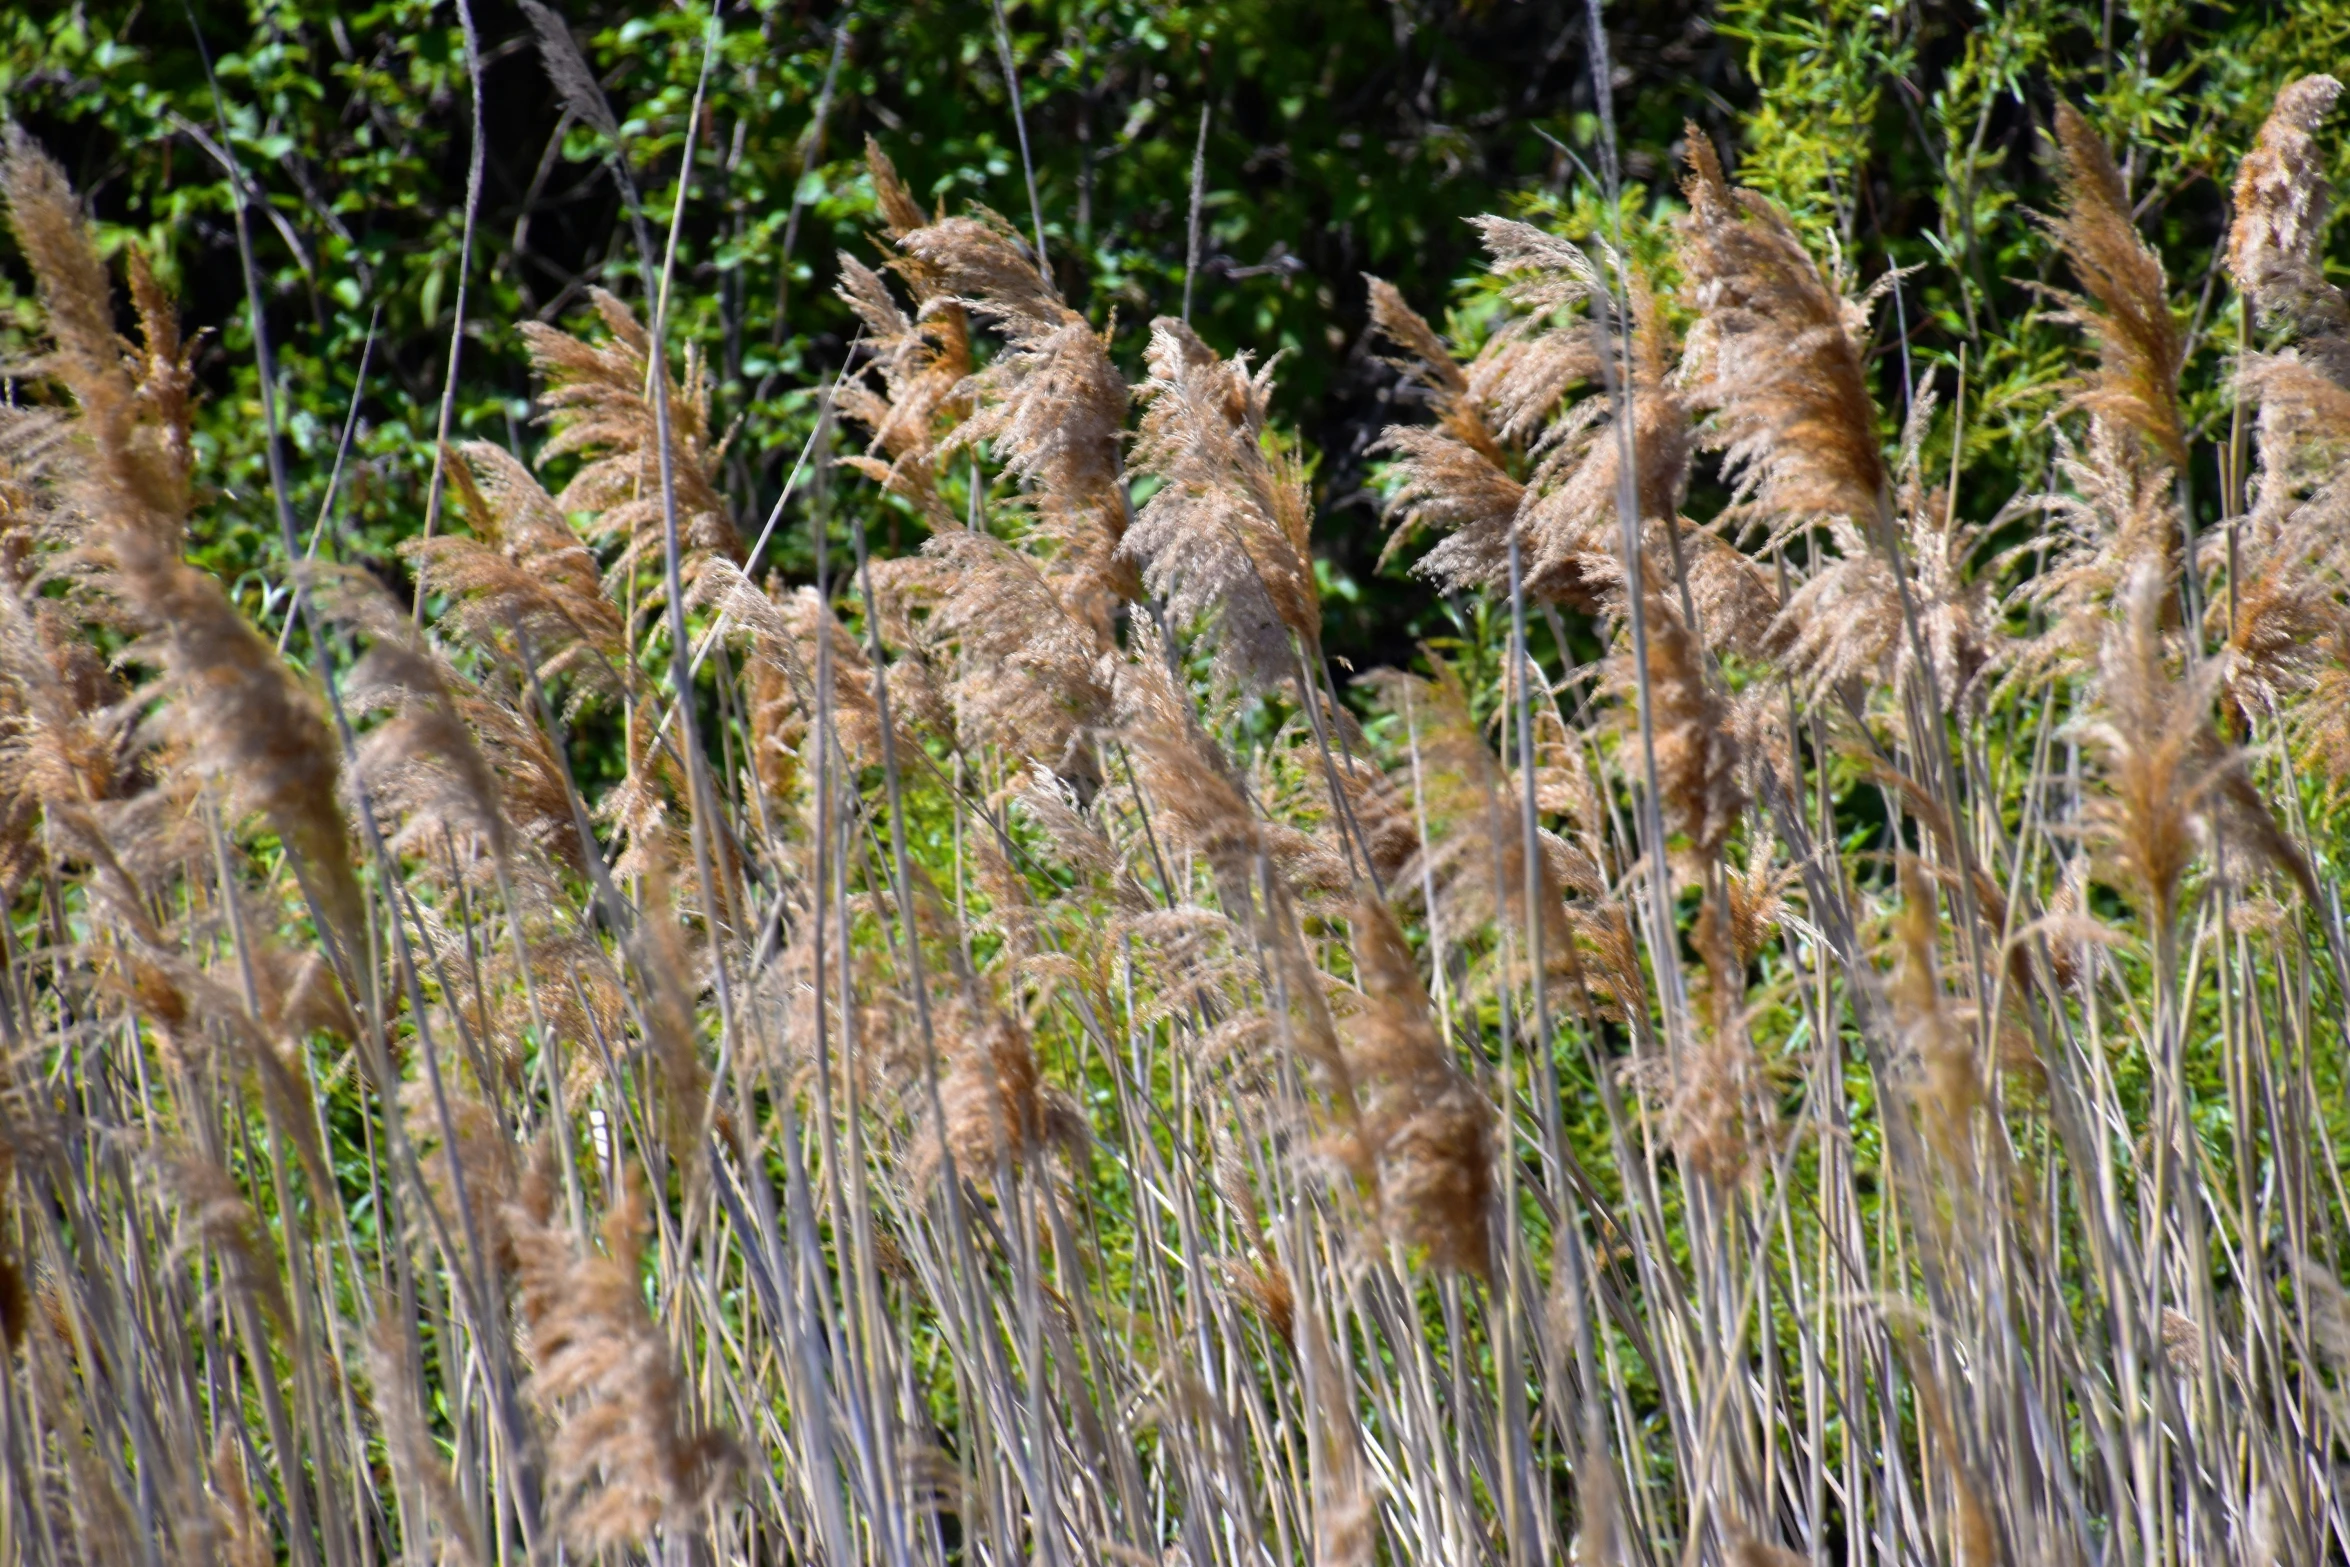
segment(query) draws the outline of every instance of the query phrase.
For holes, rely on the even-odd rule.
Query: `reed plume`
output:
[[[842,282],[836,291],[858,316],[873,356],[861,374],[836,386],[835,399],[842,412],[870,429],[875,451],[843,461],[912,501],[934,529],[954,524],[936,483],[942,435],[971,412],[968,381],[973,369],[969,315],[938,269],[896,245],[928,224],[885,153],[869,137],[865,159],[892,253],[886,265],[907,283],[916,309],[910,317],[898,303],[885,280],[851,255],[840,256]]]
[[[2316,887],[2306,863],[2253,786],[2240,757],[2211,731],[2207,715],[2213,674],[2209,665],[2181,680],[2171,675],[2160,624],[2166,588],[2156,568],[2141,562],[2124,587],[2119,614],[2107,635],[2099,669],[2102,711],[2085,732],[2103,756],[2107,795],[2092,806],[2092,821],[2159,932],[2172,927],[2183,882],[2201,844],[2222,833],[2236,857],[2255,856],[2289,875],[2311,897]]]
[[[1311,1426],[1314,1567],[1369,1567],[1376,1559],[1380,1532],[1377,1507],[1368,1486],[1359,1425],[1346,1384],[1348,1378],[1318,1318],[1307,1315],[1303,1335],[1314,1409]]]
[[[554,502],[559,513],[592,513],[600,536],[624,542],[612,570],[619,573],[660,554],[666,522],[656,412],[648,387],[650,335],[625,303],[601,287],[588,291],[606,334],[600,345],[536,321],[523,324],[522,333],[534,371],[543,383],[544,420],[554,432],[538,457],[542,464],[575,455],[585,460]],[[689,349],[669,388],[671,464],[681,548],[739,560],[742,551],[730,510],[713,481],[722,454],[712,445],[704,370],[697,353]]]
[[[692,589],[695,601],[721,609],[749,638],[753,662],[784,684],[799,724],[813,728],[821,711],[835,727],[827,742],[843,748],[852,764],[869,767],[881,757],[882,714],[875,696],[868,650],[810,586],[782,592],[758,587],[727,561],[705,561]],[[819,650],[832,671],[829,689],[818,690]]]
[[[2239,401],[2257,401],[2257,477],[2248,517],[2227,535],[2206,544],[2201,566],[2207,577],[2225,571],[2229,591],[2207,606],[2205,629],[2226,649],[2225,695],[2236,725],[2245,730],[2254,712],[2281,718],[2289,696],[2315,691],[2312,719],[2322,734],[2339,685],[2330,648],[2342,628],[2345,530],[2350,491],[2342,482],[2342,462],[2350,443],[2350,307],[2324,276],[2319,245],[2331,198],[2313,135],[2340,92],[2331,77],[2306,77],[2285,87],[2239,172],[2227,263],[2233,280],[2263,320],[2289,328],[2294,340],[2274,354],[2247,354],[2235,378]]]
[[[1326,881],[1325,875],[1297,876],[1298,872],[1327,866],[1328,849],[1291,823],[1263,819],[1254,808],[1230,758],[1206,731],[1185,692],[1176,685],[1148,631],[1138,635],[1137,656],[1117,666],[1112,711],[1116,732],[1129,749],[1137,776],[1159,827],[1178,849],[1197,855],[1220,881],[1228,903],[1244,910],[1255,906],[1248,889],[1262,857],[1292,886],[1299,880]]]
[[[373,644],[348,675],[343,699],[354,716],[381,711],[387,716],[360,741],[355,758],[357,775],[383,811],[401,813],[407,820],[391,844],[398,851],[420,842],[434,849],[441,834],[459,834],[501,863],[508,857],[509,832],[501,804],[501,784],[459,713],[456,691],[464,683],[407,627],[406,618],[366,577],[318,574],[313,588],[344,624],[369,636]]]
[[[1144,584],[1181,624],[1205,620],[1213,626],[1213,660],[1220,675],[1242,689],[1265,692],[1297,676],[1299,646],[1318,657],[1320,634],[1319,592],[1309,549],[1311,511],[1298,464],[1267,427],[1271,366],[1251,374],[1245,356],[1222,360],[1185,323],[1165,317],[1153,323],[1147,360],[1151,374],[1139,394],[1145,406],[1133,456],[1136,471],[1159,480],[1120,548],[1140,570]]]
[[[1073,1098],[1042,1078],[1027,1031],[1013,1018],[985,1007],[956,1009],[941,1039],[943,1063],[939,1089],[945,1117],[942,1136],[935,1133],[917,1145],[908,1170],[915,1189],[927,1188],[943,1164],[942,1151],[951,1155],[958,1177],[993,1186],[1000,1171],[1025,1167],[1052,1148],[1075,1148],[1085,1140],[1085,1119]]]
[[[1419,569],[1443,581],[1489,583],[1502,568],[1506,537],[1524,495],[1524,484],[1510,473],[1511,459],[1487,419],[1491,393],[1488,354],[1498,358],[1505,336],[1496,333],[1468,368],[1455,361],[1452,349],[1390,283],[1367,277],[1373,327],[1404,354],[1390,361],[1424,397],[1438,421],[1434,428],[1392,425],[1382,435],[1380,448],[1394,455],[1396,481],[1386,504],[1395,527],[1382,557],[1390,556],[1416,529],[1429,528],[1448,535]]]
[[[958,393],[970,371],[968,342],[963,331],[945,332],[932,322],[907,317],[883,278],[852,256],[840,257],[843,282],[836,291],[858,316],[873,357],[858,378],[841,382],[833,395],[840,412],[871,431],[871,451],[841,459],[843,465],[868,475],[888,491],[906,498],[935,530],[958,524],[938,487],[939,443],[947,421],[955,421],[968,406]],[[947,318],[959,329],[964,319],[959,306]],[[879,378],[877,390],[866,377]]]
[[[142,340],[137,347],[125,344],[115,332],[112,292],[104,264],[61,168],[18,127],[9,126],[0,172],[12,230],[33,273],[50,348],[27,368],[64,386],[75,402],[75,437],[79,460],[60,469],[64,497],[82,527],[102,533],[98,547],[177,552],[189,496],[189,369],[175,316],[143,259],[131,269]]]
[[[1687,528],[1679,519],[1696,444],[1691,407],[1673,363],[1674,341],[1647,280],[1634,276],[1629,285],[1630,322],[1620,337],[1591,322],[1586,376],[1603,384],[1563,411],[1537,442],[1537,458],[1519,524],[1529,547],[1526,580],[1533,593],[1586,610],[1621,606],[1607,591],[1622,580],[1611,559],[1620,552],[1619,472],[1626,455],[1618,405],[1629,408],[1633,495],[1648,546],[1668,549],[1666,529],[1682,533],[1692,553],[1689,570],[1693,590],[1713,594],[1736,581],[1714,569],[1726,564],[1709,533]]]
[[[953,661],[944,696],[953,708],[959,733],[1013,757],[1033,760],[1066,775],[1092,772],[1089,734],[1108,717],[1111,688],[1110,662],[1096,626],[1078,618],[1027,555],[987,534],[959,529],[939,535],[925,547],[926,567],[908,584],[931,602],[926,633]]]
[[[488,1560],[474,1515],[437,1448],[430,1426],[417,1402],[417,1390],[423,1380],[422,1368],[416,1364],[405,1334],[388,1306],[377,1310],[375,1326],[366,1343],[368,1372],[374,1389],[373,1405],[393,1473],[404,1487],[421,1494],[432,1522],[449,1541],[448,1552],[463,1567],[483,1567]]]
[[[281,1270],[258,1220],[234,1179],[213,1158],[188,1150],[177,1150],[161,1155],[169,1188],[174,1191],[194,1240],[211,1249],[223,1265],[231,1288],[245,1294],[266,1311],[271,1322],[283,1331],[291,1326],[291,1311]]]
[[[1680,225],[1679,250],[1686,298],[1700,318],[1684,349],[1682,371],[1692,405],[1713,415],[1706,442],[1719,449],[1743,503],[1774,524],[1840,517],[1863,527],[1875,525],[1888,482],[1860,348],[1873,295],[1848,299],[1812,258],[1787,217],[1763,196],[1730,187],[1709,137],[1693,123],[1686,130],[1689,171],[1683,187],[1691,209]]]
[[[582,1249],[548,1217],[552,1192],[543,1173],[526,1183],[507,1214],[517,1258],[518,1310],[532,1366],[529,1395],[552,1423],[548,1475],[554,1519],[572,1548],[592,1554],[648,1541],[656,1529],[683,1530],[724,1490],[741,1459],[735,1445],[720,1429],[702,1424],[691,1407],[673,1349],[645,1306],[639,1267],[649,1220],[641,1191],[624,1178],[618,1199],[599,1225],[602,1250]]]
[[[1440,662],[1431,680],[1388,668],[1362,677],[1386,716],[1404,725],[1407,758],[1395,785],[1414,813],[1415,852],[1394,873],[1399,893],[1418,896],[1433,930],[1449,943],[1461,943],[1484,927],[1514,915],[1523,917],[1524,844],[1501,793],[1503,775],[1484,740],[1458,673]]]
[[[1118,553],[1129,523],[1119,446],[1129,391],[1109,359],[1107,339],[1067,305],[1002,222],[970,217],[944,219],[896,236],[896,243],[937,281],[941,291],[1003,335],[1006,350],[956,389],[974,405],[942,445],[945,456],[986,443],[996,458],[1028,490],[1029,519],[1071,618],[1106,639],[1117,601],[1134,596],[1131,568]]]
[[[1976,682],[2002,648],[1995,642],[1989,586],[1970,570],[1984,530],[1960,516],[1950,495],[1925,484],[1918,452],[1936,402],[1929,390],[1916,398],[1909,421],[1892,512],[1907,581],[1902,583],[1878,542],[1845,518],[1830,519],[1827,532],[1836,552],[1795,588],[1770,632],[1784,662],[1800,675],[1815,702],[1830,692],[1856,690],[1870,683],[1923,692],[1916,645],[1904,632],[1905,589],[1943,707],[1954,708],[1978,694]]]
[[[1456,590],[1506,588],[1510,534],[1519,535],[1525,589],[1537,598],[1596,611],[1621,577],[1611,566],[1621,445],[1615,428],[1619,393],[1631,410],[1634,487],[1640,518],[1672,524],[1686,491],[1693,440],[1690,410],[1673,369],[1673,339],[1646,279],[1629,279],[1628,355],[1598,319],[1575,313],[1597,302],[1613,307],[1601,276],[1581,250],[1526,224],[1488,216],[1478,219],[1494,272],[1508,279],[1504,295],[1519,312],[1494,331],[1466,366],[1456,364],[1440,338],[1386,285],[1373,281],[1374,324],[1413,355],[1406,374],[1427,381],[1437,427],[1390,426],[1381,445],[1396,456],[1388,508],[1399,524],[1386,550],[1390,555],[1414,529],[1433,526],[1446,534],[1415,569]],[[1717,591],[1740,574],[1708,580]],[[1572,392],[1601,382],[1578,401]]]
[[[2266,320],[2290,325],[2299,337],[2331,342],[2350,334],[2350,307],[2339,288],[2325,280],[2321,246],[2332,198],[2314,135],[2340,95],[2341,83],[2329,75],[2310,75],[2291,82],[2280,91],[2252,149],[2239,165],[2233,193],[2235,212],[2227,247],[2227,268],[2238,289]],[[2341,379],[2340,347],[2328,348],[2329,369]]]
[[[2058,295],[2066,304],[2066,317],[2089,333],[2098,350],[2099,365],[2075,393],[2074,402],[2099,421],[2139,436],[2165,469],[2175,472],[2186,464],[2186,435],[2176,393],[2186,344],[2170,307],[2163,264],[2137,231],[2125,186],[2107,148],[2076,109],[2060,100],[2055,111],[2059,182],[2063,200],[2058,214],[2043,220],[2085,292]]]
[[[35,271],[53,347],[40,366],[74,398],[76,461],[64,486],[66,504],[102,587],[141,634],[132,656],[161,670],[166,701],[157,726],[200,776],[223,782],[236,809],[262,812],[299,858],[323,913],[346,944],[355,940],[360,916],[345,824],[335,803],[338,760],[322,714],[212,578],[179,558],[184,512],[189,500],[188,373],[174,319],[150,277],[137,288],[143,345],[127,351],[113,333],[110,291],[95,244],[55,163],[13,129],[0,179],[20,245]]]
[[[1653,723],[1658,795],[1667,829],[1684,841],[1679,858],[1685,870],[1716,860],[1728,842],[1747,803],[1738,783],[1739,757],[1731,730],[1729,705],[1709,679],[1698,642],[1682,620],[1678,604],[1655,579],[1658,571],[1651,561],[1647,600],[1647,679]],[[1638,682],[1629,636],[1622,636],[1612,657],[1610,685],[1620,699],[1630,696]]]
[[[471,528],[471,536],[449,533],[404,542],[402,550],[451,602],[436,624],[493,654],[512,659],[527,645],[543,681],[571,676],[583,691],[613,691],[622,681],[624,632],[620,607],[607,595],[593,556],[571,529],[558,503],[510,452],[489,443],[466,443],[449,469],[459,517]]]
[[[2005,644],[1994,656],[2005,667],[2001,685],[2012,690],[2055,672],[2079,672],[2095,666],[2106,624],[2137,568],[2147,566],[2166,581],[2177,580],[2181,538],[2174,492],[2164,471],[2147,469],[2133,432],[2092,420],[2084,447],[2060,434],[2054,466],[2059,485],[2025,503],[2042,511],[2050,520],[2036,538],[2005,551],[1996,565],[2010,570],[2028,559],[2040,569],[2019,575],[2002,607],[2036,616],[2041,629]]]
[[[1347,1025],[1351,1073],[1365,1096],[1360,1131],[1371,1157],[1381,1218],[1393,1236],[1409,1248],[1424,1250],[1432,1266],[1486,1277],[1492,1260],[1489,1228],[1494,1200],[1493,1110],[1455,1062],[1435,1023],[1410,950],[1386,905],[1365,891],[1350,914],[1356,979],[1363,1000]]]
[[[1896,1027],[1900,1029],[1912,1072],[1911,1099],[1930,1146],[1956,1176],[1962,1190],[1975,1171],[1975,1117],[1986,1101],[1966,1007],[1947,996],[1938,959],[1937,891],[1927,870],[1915,859],[1904,859],[1899,868],[1902,902],[1894,921],[1895,973],[1889,990]]]
[[[1579,407],[1569,402],[1574,389],[1597,378],[1602,362],[1588,321],[1573,314],[1605,296],[1607,286],[1599,270],[1581,248],[1530,224],[1485,215],[1472,219],[1487,252],[1489,271],[1505,280],[1504,296],[1517,313],[1496,330],[1469,370],[1469,380],[1501,439],[1527,447],[1538,446],[1551,424],[1597,416],[1597,406]],[[1654,485],[1673,483],[1669,453],[1643,473],[1652,500],[1662,493]],[[1654,302],[1634,275],[1635,309]]]

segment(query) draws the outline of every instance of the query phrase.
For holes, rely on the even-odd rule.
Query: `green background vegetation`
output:
[[[1334,653],[1359,663],[1400,660],[1451,617],[1399,562],[1380,573],[1376,437],[1406,394],[1366,338],[1365,271],[1391,279],[1430,317],[1476,302],[1474,213],[1553,208],[1569,232],[1604,231],[1590,180],[1598,143],[1584,9],[1568,0],[1316,5],[1257,0],[1178,5],[1062,0],[1007,11],[1050,253],[1061,288],[1132,356],[1150,316],[1180,309],[1192,156],[1202,108],[1209,110],[1197,324],[1216,347],[1284,354],[1277,412],[1314,453]],[[2051,249],[2027,218],[2049,198],[2041,132],[2057,94],[2079,101],[2118,149],[2174,276],[2208,300],[2232,167],[2280,80],[2338,64],[2350,7],[1772,4],[1613,7],[1607,17],[1629,204],[1675,208],[1682,126],[1692,119],[1729,150],[1734,172],[1839,246],[1859,276],[1925,263],[1872,345],[1888,420],[1913,386],[1966,351],[1978,410],[1969,441],[2033,482],[2069,334],[2034,326]],[[110,4],[0,10],[0,105],[62,160],[114,245],[144,244],[212,342],[203,356],[205,471],[221,489],[199,548],[258,607],[269,522],[228,182],[197,134],[225,134],[270,209],[255,225],[305,516],[318,502],[372,324],[357,448],[336,548],[398,574],[389,545],[417,527],[454,320],[470,138],[464,40],[451,3]],[[737,429],[726,484],[740,513],[763,516],[812,422],[816,386],[842,361],[851,318],[831,293],[839,249],[873,257],[862,141],[876,137],[927,200],[984,204],[1029,226],[1020,157],[988,5],[870,1],[841,8],[763,3],[723,10],[681,237],[676,337],[709,355],[717,429]],[[455,422],[458,435],[536,445],[519,321],[577,319],[591,282],[643,297],[595,134],[565,120],[514,7],[477,0],[485,142]],[[709,16],[705,6],[565,6],[620,115],[633,168],[657,219],[673,202]],[[2222,418],[2216,371],[2234,325],[2198,316],[2197,413]],[[23,322],[22,274],[11,273],[0,311]],[[2001,485],[1969,485],[1970,505],[1995,508]],[[882,519],[876,536],[908,545],[909,524]]]

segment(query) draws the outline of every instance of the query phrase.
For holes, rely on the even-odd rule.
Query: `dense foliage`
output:
[[[1183,301],[1193,161],[1205,108],[1198,322],[1215,339],[1288,354],[1283,409],[1322,454],[1321,495],[1348,519],[1328,556],[1366,606],[1341,612],[1341,651],[1399,656],[1427,595],[1373,575],[1377,528],[1364,451],[1384,419],[1390,380],[1364,345],[1364,270],[1437,298],[1475,254],[1468,219],[1509,191],[1559,183],[1567,168],[1544,135],[1583,145],[1594,121],[1580,7],[1565,1],[1473,7],[1083,4],[1015,5],[1005,17],[1056,280],[1095,321],[1140,324]],[[355,390],[362,420],[344,527],[353,547],[383,561],[420,512],[457,307],[473,109],[461,16],[449,1],[315,5],[160,7],[116,1],[15,10],[0,78],[0,109],[39,134],[92,203],[105,249],[142,243],[190,316],[220,332],[199,362],[214,475],[243,502],[215,520],[216,565],[236,577],[274,529],[258,506],[263,464],[228,178],[201,138],[233,150],[270,214],[253,221],[309,515]],[[925,202],[982,202],[1027,224],[1031,212],[988,3],[728,7],[702,82],[708,11],[615,5],[571,17],[615,105],[654,226],[672,211],[697,86],[704,112],[678,238],[679,332],[709,352],[718,425],[741,430],[726,473],[729,498],[746,513],[770,504],[811,425],[813,389],[840,360],[854,322],[833,294],[839,250],[873,260],[863,140],[881,138]],[[631,289],[638,265],[593,136],[565,118],[510,0],[476,3],[483,157],[453,427],[466,436],[531,446],[528,366],[515,323],[578,317],[589,284]],[[1647,104],[1634,164],[1661,181],[1684,112],[1719,122],[1705,90],[1735,75],[1729,52],[1693,10],[1651,7],[1614,44],[1626,70],[1688,94]],[[373,327],[368,383],[354,384]]]

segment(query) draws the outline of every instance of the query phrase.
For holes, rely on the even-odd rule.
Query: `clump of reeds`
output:
[[[1341,694],[1324,666],[1315,494],[1266,365],[1169,317],[1125,346],[1000,218],[926,210],[869,147],[879,260],[840,264],[860,338],[818,388],[806,483],[777,512],[826,562],[820,579],[743,562],[698,357],[646,325],[694,313],[599,292],[587,330],[525,329],[551,435],[535,455],[473,443],[446,454],[447,523],[403,545],[427,588],[414,614],[343,565],[273,562],[296,619],[265,634],[186,552],[228,505],[200,469],[189,340],[134,251],[127,311],[59,169],[19,134],[0,173],[45,333],[0,429],[0,1134],[0,1540],[25,1561],[374,1561],[1280,1562],[2331,1561],[2350,1529],[2337,1485],[2350,1331],[2340,1267],[2338,804],[2305,777],[2350,778],[2342,298],[2324,277],[2326,77],[2287,86],[2242,173],[2225,267],[2249,311],[2223,517],[2197,515],[2211,432],[2167,268],[2088,121],[2058,109],[2060,209],[2041,228],[2089,348],[2029,493],[1986,493],[1978,369],[1895,387],[1871,288],[1692,134],[1682,220],[1624,240],[1483,219],[1493,278],[1450,342],[1394,287],[1370,284],[1371,319],[1427,417],[1385,435],[1394,541],[1456,601],[1458,636]],[[558,17],[530,8],[543,52],[634,203],[630,144]],[[887,509],[922,539],[892,559],[866,524]]]

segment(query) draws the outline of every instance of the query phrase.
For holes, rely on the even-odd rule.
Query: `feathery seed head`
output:
[[[1810,255],[1783,213],[1762,196],[1729,186],[1709,138],[1693,124],[1686,131],[1690,171],[1684,187],[1691,209],[1680,225],[1680,258],[1688,300],[1701,319],[1684,352],[1682,375],[1692,404],[1715,413],[1708,443],[1720,448],[1744,498],[1766,518],[1791,523],[1838,516],[1866,526],[1877,516],[1888,479],[1859,348],[1868,302],[1847,300]]]
[[[1491,1253],[1489,1231],[1494,1199],[1494,1111],[1482,1094],[1456,1064],[1435,1023],[1409,947],[1386,906],[1364,889],[1351,914],[1356,975],[1363,1002],[1347,1024],[1350,1073],[1366,1097],[1358,1133],[1369,1150],[1382,1219],[1396,1239],[1412,1248],[1424,1248],[1435,1267],[1487,1276]]]
[[[2288,322],[2304,336],[2334,336],[2350,331],[2350,303],[2324,276],[2320,247],[2331,197],[2314,134],[2341,94],[2341,82],[2328,75],[2310,75],[2288,84],[2279,94],[2253,148],[2240,165],[2234,188],[2235,215],[2228,242],[2227,266],[2237,288],[2256,306],[2264,319]]]
[[[1179,623],[1208,618],[1216,626],[1215,659],[1219,674],[1242,689],[1265,692],[1298,675],[1294,636],[1310,657],[1319,649],[1320,605],[1309,547],[1311,508],[1299,463],[1266,429],[1271,366],[1251,376],[1244,356],[1224,361],[1179,320],[1162,317],[1153,324],[1142,424],[1134,455],[1135,468],[1160,480],[1120,547]]]
[[[533,1368],[525,1390],[555,1425],[549,1445],[548,1494],[554,1521],[574,1548],[590,1554],[641,1543],[660,1524],[683,1522],[722,1493],[741,1461],[735,1445],[722,1431],[697,1421],[673,1348],[646,1308],[639,1263],[649,1226],[645,1198],[623,1168],[620,1195],[601,1226],[604,1251],[577,1250],[566,1229],[550,1221],[551,1196],[544,1173],[536,1174],[507,1209],[520,1286],[518,1309]]]
[[[537,321],[521,327],[553,435],[538,456],[542,464],[575,454],[587,459],[554,503],[559,513],[595,513],[597,533],[627,541],[621,567],[660,551],[665,521],[658,444],[658,415],[648,388],[649,334],[625,303],[601,287],[589,291],[607,335],[599,345]],[[720,453],[710,447],[708,392],[698,354],[687,351],[681,376],[667,355],[671,469],[681,541],[688,549],[739,559],[742,548],[727,504],[714,485]]]
[[[2178,379],[2184,365],[2185,341],[2170,307],[2163,265],[2138,232],[2123,182],[2106,146],[2072,104],[2059,101],[2055,116],[2059,181],[2063,199],[2058,214],[2042,220],[2068,261],[2085,293],[2065,296],[2068,318],[2088,331],[2099,350],[2099,367],[2084,380],[2073,401],[2098,419],[2138,434],[2163,466],[2175,471],[2186,462],[2185,433],[2178,401]]]

